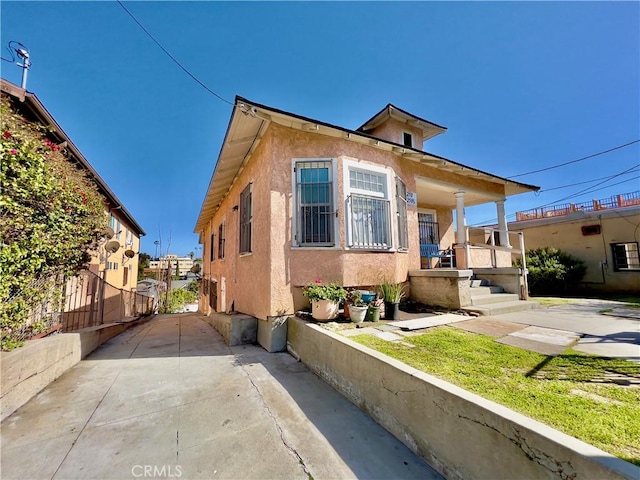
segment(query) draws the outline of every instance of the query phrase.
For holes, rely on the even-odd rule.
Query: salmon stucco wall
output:
[[[209,222],[204,237],[204,278],[217,281],[217,300],[216,311],[238,311],[260,318],[264,318],[271,313],[269,296],[271,287],[269,254],[270,246],[270,200],[269,183],[271,155],[271,136],[267,131],[242,170],[214,216]],[[251,253],[239,255],[240,241],[239,233],[240,221],[240,193],[251,183],[252,193],[252,230]],[[218,240],[219,226],[225,221],[225,254],[223,259],[218,258],[219,254]],[[214,249],[215,257],[212,262],[210,256],[211,235],[214,234]],[[201,305],[201,309],[207,312],[206,306]]]
[[[367,133],[375,137],[399,144],[403,145],[403,132],[411,133],[413,138],[413,144],[412,148],[422,150],[423,146],[423,133],[421,128],[415,127],[408,124],[392,118],[389,118],[383,123]]]

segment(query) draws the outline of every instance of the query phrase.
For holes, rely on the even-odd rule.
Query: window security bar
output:
[[[348,197],[348,201],[350,208],[350,221],[351,231],[349,248],[354,248],[387,250],[391,248],[391,229],[390,202],[391,201],[362,195],[353,194]]]

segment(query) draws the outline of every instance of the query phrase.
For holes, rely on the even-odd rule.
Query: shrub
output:
[[[526,258],[528,273],[529,294],[536,295],[564,294],[574,289],[583,277],[586,271],[586,267],[583,261],[553,247],[546,247],[526,251]],[[521,267],[521,262],[519,258],[515,265]]]
[[[73,275],[83,268],[90,258],[89,251],[97,247],[97,242],[108,223],[103,197],[99,193],[94,182],[88,178],[85,171],[69,159],[65,151],[48,137],[49,128],[26,121],[18,112],[8,98],[3,97],[0,107],[1,120],[0,135],[0,186],[0,281],[0,326],[2,349],[9,349],[19,343],[14,334],[26,326],[31,307],[46,296],[46,289],[39,283],[55,274]]]

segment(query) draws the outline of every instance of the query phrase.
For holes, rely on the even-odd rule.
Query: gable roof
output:
[[[1,91],[13,97],[21,102],[26,108],[34,120],[44,125],[52,127],[53,131],[49,134],[57,139],[59,143],[67,142],[66,148],[72,155],[75,161],[87,172],[89,176],[96,184],[100,193],[108,200],[110,210],[115,210],[120,211],[122,215],[133,229],[140,236],[146,235],[146,233],[105,182],[82,154],[38,98],[34,93],[29,92],[14,84],[2,78],[0,84]]]
[[[447,128],[416,116],[397,107],[390,103],[368,120],[356,130],[362,132],[367,132],[374,129],[381,124],[390,118],[395,119],[421,129],[423,133],[423,141],[430,139],[442,133],[446,132]]]
[[[321,134],[369,145],[375,148],[393,152],[410,160],[425,164],[429,164],[461,175],[486,180],[504,185],[506,196],[539,190],[539,187],[509,180],[453,161],[443,157],[376,137],[360,130],[378,117],[386,115],[385,111],[390,106],[397,109],[390,104],[359,129],[353,130],[281,110],[251,101],[236,95],[231,116],[217,162],[212,176],[193,233],[201,233],[209,220],[215,213],[232,186],[269,126],[272,122],[289,128]],[[410,116],[418,120],[428,122],[417,117]],[[434,124],[438,128],[445,128]]]

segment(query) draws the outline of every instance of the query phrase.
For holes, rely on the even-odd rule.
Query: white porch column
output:
[[[506,199],[495,201],[497,208],[497,212],[499,232],[499,245],[502,246],[511,247],[509,239],[508,230],[505,211],[505,203]]]
[[[464,208],[464,191],[459,191],[454,194],[456,198],[456,221],[457,227],[456,242],[461,245],[464,245],[466,242],[466,222]]]

